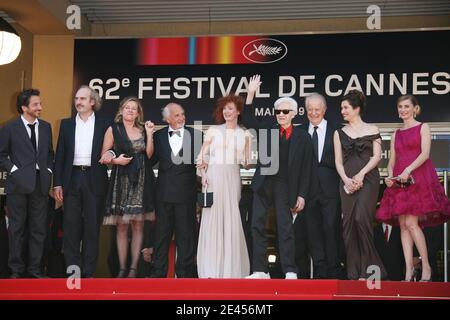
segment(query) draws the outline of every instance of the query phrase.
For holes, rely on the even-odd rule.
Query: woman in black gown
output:
[[[334,139],[336,168],[341,178],[340,192],[343,216],[343,235],[346,251],[346,266],[348,279],[352,280],[359,279],[367,279],[378,266],[382,280],[387,274],[375,247],[373,239],[373,226],[379,187],[379,174],[377,166],[381,158],[381,138],[378,128],[362,121],[361,115],[365,105],[365,96],[360,91],[352,90],[341,99],[341,113],[344,119],[348,124],[335,132]]]

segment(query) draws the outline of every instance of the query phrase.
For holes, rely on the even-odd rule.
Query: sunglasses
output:
[[[284,110],[278,109],[276,109],[275,112],[276,115],[278,115],[282,113],[286,115],[290,113],[289,112],[293,111],[289,109],[282,109]]]

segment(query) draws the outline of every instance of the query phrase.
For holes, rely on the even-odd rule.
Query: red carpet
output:
[[[81,289],[67,289],[67,279],[22,279],[14,280],[6,279],[0,281],[0,300],[24,299],[47,300],[95,300],[99,299],[106,300],[126,299],[139,300],[263,300],[344,300],[367,299],[450,299],[450,283],[425,283],[381,282],[381,289],[368,289],[365,281],[319,280],[236,280],[218,279],[81,279]]]

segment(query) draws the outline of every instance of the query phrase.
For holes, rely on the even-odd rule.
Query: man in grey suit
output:
[[[17,107],[20,117],[4,126],[0,132],[0,168],[5,170],[9,173],[5,184],[5,191],[7,195],[6,203],[9,214],[9,266],[12,272],[11,278],[19,278],[27,271],[29,277],[40,278],[40,265],[46,233],[46,224],[48,195],[51,184],[54,154],[52,144],[52,133],[50,124],[42,120],[38,120],[42,109],[39,90],[29,89],[21,92],[17,98]],[[24,252],[28,252],[27,267],[23,258]],[[25,247],[25,238],[28,242],[28,251]]]

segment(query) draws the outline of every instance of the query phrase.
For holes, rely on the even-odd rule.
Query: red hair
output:
[[[225,106],[229,103],[233,103],[236,107],[237,111],[241,114],[244,108],[244,102],[243,98],[237,95],[227,95],[229,96],[224,96],[218,99],[213,113],[213,117],[216,123],[217,124],[221,124],[225,123],[225,120],[223,114],[223,110]]]

